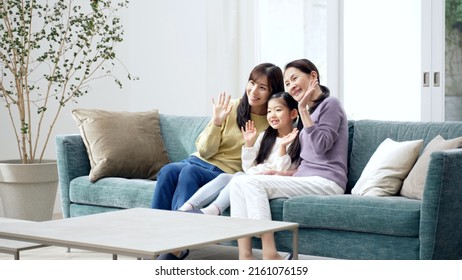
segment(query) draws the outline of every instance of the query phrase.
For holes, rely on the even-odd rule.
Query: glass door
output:
[[[462,0],[412,0],[404,1],[394,0],[382,1],[350,0],[341,2],[343,14],[343,93],[345,107],[350,118],[355,119],[368,118],[394,120],[452,121],[462,121]]]
[[[425,11],[421,8],[425,1],[417,0],[393,0],[381,1],[359,0],[340,1],[343,17],[342,21],[343,47],[342,53],[343,61],[342,81],[343,89],[342,94],[346,113],[350,119],[368,119],[416,121],[427,118],[428,111],[421,106],[432,102],[426,101],[427,96],[422,93],[422,70],[426,62],[421,60],[430,58],[421,47],[426,35],[422,33],[422,18]]]
[[[462,0],[446,0],[445,3],[445,60],[445,120],[450,121],[462,121]]]

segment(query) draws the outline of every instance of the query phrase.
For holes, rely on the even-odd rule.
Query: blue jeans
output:
[[[151,207],[155,209],[176,210],[180,207],[201,187],[212,180],[220,174],[224,172],[214,165],[208,163],[194,156],[190,156],[190,157],[180,162],[170,163],[161,168],[157,176],[157,181],[152,201]]]

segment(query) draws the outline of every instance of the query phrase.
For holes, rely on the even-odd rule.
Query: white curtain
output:
[[[248,77],[250,72],[257,63],[256,46],[256,40],[254,6],[254,1],[238,0],[207,0],[207,93],[210,98],[217,96],[219,92],[225,91],[234,98],[241,97],[244,92]]]

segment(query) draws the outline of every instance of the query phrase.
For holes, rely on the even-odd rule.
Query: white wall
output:
[[[131,3],[127,33],[128,37],[128,48],[130,67],[135,75],[140,77],[139,81],[131,83],[130,99],[130,109],[134,111],[147,110],[154,108],[159,108],[160,112],[167,114],[200,115],[208,113],[211,104],[205,99],[206,93],[206,73],[207,51],[206,1],[189,1],[185,0],[163,1],[159,0],[153,1],[144,1],[138,0]]]
[[[219,92],[207,92],[211,87],[207,80],[207,65],[213,63],[207,55],[207,40],[212,34],[207,35],[207,0],[171,0],[167,1],[159,0],[144,1],[138,0],[132,0],[129,9],[123,13],[123,21],[125,29],[125,40],[120,47],[119,51],[120,57],[134,76],[139,76],[140,80],[136,81],[124,81],[124,87],[121,91],[111,79],[102,80],[94,84],[91,92],[78,100],[78,104],[70,104],[65,107],[52,135],[72,133],[78,133],[78,129],[71,116],[71,110],[78,107],[111,110],[142,111],[157,108],[162,113],[167,114],[190,115],[209,115],[211,111],[211,104],[210,97],[215,95]],[[6,110],[0,109],[0,159],[11,159],[18,158],[14,135],[9,122]],[[53,140],[47,149],[46,158],[55,159],[55,146]],[[58,198],[54,212],[61,212]],[[233,93],[234,97],[240,96],[243,92]],[[3,209],[0,205],[0,215],[3,215]],[[246,81],[247,77],[243,76],[242,80]],[[213,31],[220,33],[219,28]]]

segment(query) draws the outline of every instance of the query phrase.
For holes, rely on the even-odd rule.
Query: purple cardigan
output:
[[[301,162],[296,173],[292,176],[319,176],[337,183],[341,187],[345,190],[347,181],[348,131],[348,121],[344,110],[339,100],[335,97],[329,96],[321,103],[311,115],[311,117],[315,124],[309,128],[305,128],[300,132],[301,154]]]

